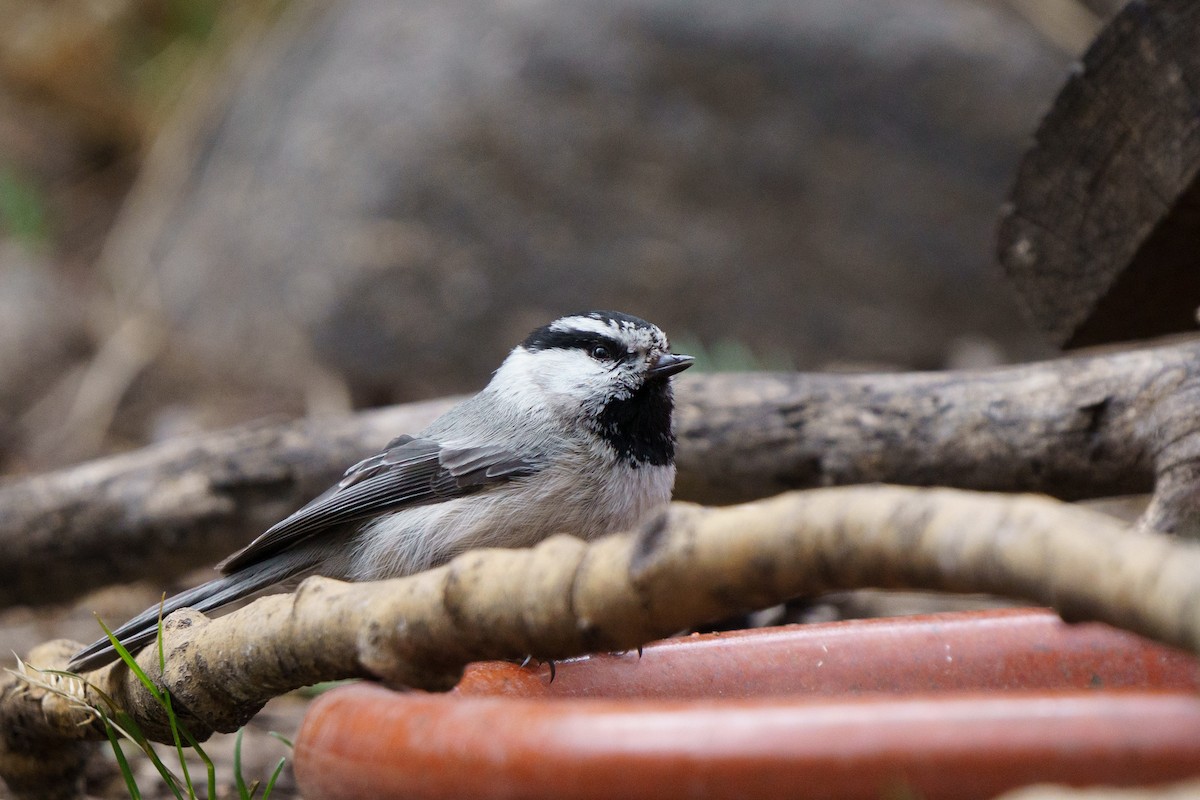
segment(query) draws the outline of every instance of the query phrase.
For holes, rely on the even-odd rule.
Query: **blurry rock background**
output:
[[[48,468],[177,433],[279,413],[323,411],[473,389],[530,327],[567,310],[611,306],[647,316],[721,366],[818,369],[853,364],[929,368],[1025,359],[1049,352],[1001,281],[992,253],[995,218],[1020,153],[1070,65],[1115,3],[1074,0],[792,0],[659,0],[487,2],[448,0],[224,3],[219,0],[0,0],[0,402],[0,448],[8,472]]]

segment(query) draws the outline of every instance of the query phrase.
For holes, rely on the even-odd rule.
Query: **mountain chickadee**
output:
[[[625,313],[598,311],[564,317],[534,331],[508,355],[484,390],[441,415],[417,436],[401,435],[381,452],[352,466],[337,484],[218,565],[222,576],[145,611],[115,631],[116,637],[133,652],[155,639],[159,616],[187,606],[205,613],[267,587],[313,574],[354,581],[383,579],[411,574],[442,563],[472,547],[526,547],[560,531],[591,538],[633,527],[645,514],[670,500],[675,474],[671,376],[691,366],[693,357],[670,353],[667,337],[657,326]],[[91,670],[117,659],[109,641],[103,638],[77,653],[68,666],[75,671]]]

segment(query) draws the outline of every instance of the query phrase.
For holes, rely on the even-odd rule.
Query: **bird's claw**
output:
[[[553,683],[556,676],[556,663],[552,658],[544,661],[537,659],[531,655],[527,655],[520,664],[520,668],[525,668],[536,661],[540,664],[545,664],[549,667],[550,677],[549,682]]]

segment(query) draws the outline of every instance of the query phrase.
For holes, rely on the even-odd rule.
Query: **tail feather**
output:
[[[113,632],[114,637],[131,652],[135,653],[157,638],[159,619],[181,608],[189,607],[201,612],[207,612],[250,595],[259,590],[293,577],[306,570],[309,565],[292,559],[274,559],[213,580],[169,598],[162,604],[151,607],[131,619]],[[96,669],[116,660],[119,655],[106,636],[74,654],[66,669],[78,673]]]

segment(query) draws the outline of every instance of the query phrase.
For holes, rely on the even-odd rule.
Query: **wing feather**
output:
[[[331,528],[404,508],[466,495],[496,484],[537,472],[544,464],[541,459],[517,455],[509,448],[497,445],[463,448],[445,447],[433,440],[402,436],[389,443],[383,451],[352,466],[339,483],[265,532],[248,545],[222,562],[218,569],[228,574],[257,563]]]

